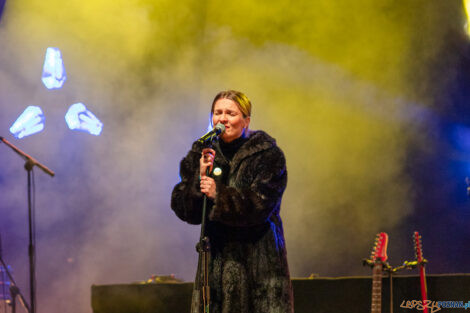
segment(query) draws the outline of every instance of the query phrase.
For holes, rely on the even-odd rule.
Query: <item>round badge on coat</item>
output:
[[[221,168],[217,167],[213,170],[213,174],[216,176],[218,176],[222,174],[222,172]]]

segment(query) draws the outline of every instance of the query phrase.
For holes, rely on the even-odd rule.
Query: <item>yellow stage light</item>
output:
[[[465,9],[466,17],[465,29],[468,35],[470,35],[470,25],[469,21],[470,11],[470,0],[463,0],[463,5]]]

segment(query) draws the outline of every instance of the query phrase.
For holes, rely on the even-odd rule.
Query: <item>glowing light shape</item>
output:
[[[42,77],[42,81],[47,89],[57,89],[62,87],[66,80],[66,74],[65,69],[62,58],[61,51],[57,48],[48,47],[46,51],[45,59],[43,69]]]
[[[470,25],[469,21],[470,13],[470,0],[463,0],[463,4],[464,6],[467,19],[465,27],[466,33],[467,31],[467,35],[470,35]]]
[[[44,129],[44,124],[45,118],[43,113],[40,107],[36,106],[28,106],[22,114],[18,118],[11,127],[10,131],[16,138],[20,139],[27,136],[40,132]]]
[[[93,135],[100,135],[103,125],[99,119],[90,111],[86,107],[83,103],[76,103],[71,105],[66,114],[65,119],[68,126],[71,130],[78,130],[82,131],[87,132]]]

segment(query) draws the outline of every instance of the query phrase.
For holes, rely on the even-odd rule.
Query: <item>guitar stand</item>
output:
[[[11,313],[15,313],[16,311],[16,297],[19,296],[19,300],[22,305],[26,311],[27,313],[31,313],[30,307],[22,294],[20,290],[17,286],[15,281],[12,275],[9,271],[8,268],[3,260],[1,256],[0,257],[0,265],[2,266],[6,273],[10,282],[10,287],[9,289],[11,297]]]
[[[374,265],[378,264],[382,264],[383,268],[383,271],[389,271],[391,267],[388,262],[379,261],[375,261],[368,259],[363,259],[363,266],[367,266],[374,267]]]
[[[396,272],[404,269],[409,270],[411,270],[417,267],[418,266],[424,266],[429,262],[425,259],[424,259],[420,262],[416,260],[414,261],[404,261],[402,265],[397,267],[393,268],[393,272]]]
[[[423,265],[424,266],[428,261],[424,258],[422,262],[414,261],[404,261],[402,265],[401,266],[393,267],[387,264],[387,267],[384,268],[384,271],[386,271],[389,273],[390,287],[390,313],[393,313],[393,274],[394,274],[402,270],[411,270],[415,268],[419,265]]]

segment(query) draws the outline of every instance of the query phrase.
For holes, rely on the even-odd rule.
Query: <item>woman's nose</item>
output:
[[[222,114],[220,117],[219,121],[222,122],[222,123],[227,121],[227,115],[226,114]]]

